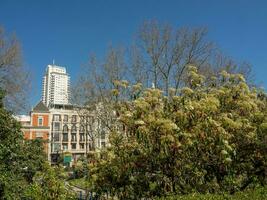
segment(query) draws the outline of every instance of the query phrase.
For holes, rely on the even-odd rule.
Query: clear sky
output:
[[[41,91],[42,77],[45,71],[47,64],[51,64],[54,58],[56,64],[67,67],[67,70],[71,76],[71,81],[74,82],[77,76],[80,66],[87,61],[89,54],[93,52],[100,57],[104,54],[109,44],[120,45],[127,45],[131,43],[138,28],[144,20],[148,20],[153,19],[163,23],[168,23],[174,26],[186,26],[190,27],[203,26],[207,27],[209,31],[209,38],[213,41],[227,54],[240,61],[244,60],[253,64],[257,82],[267,89],[267,0],[178,0],[174,1],[170,0],[15,0],[0,0],[0,25],[4,26],[7,32],[12,33],[14,31],[22,44],[23,55],[25,64],[31,71],[34,77],[33,82],[33,91],[30,98],[31,104],[35,104],[41,97]]]

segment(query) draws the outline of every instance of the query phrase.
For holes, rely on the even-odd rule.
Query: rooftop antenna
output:
[[[53,59],[53,65],[55,65],[55,59]]]

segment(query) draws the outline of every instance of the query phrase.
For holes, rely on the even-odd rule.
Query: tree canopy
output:
[[[91,183],[96,191],[118,197],[122,199],[139,199],[145,197],[163,196],[171,193],[182,194],[194,192],[207,193],[234,192],[258,185],[266,185],[267,181],[267,108],[266,95],[261,91],[248,87],[244,78],[241,74],[230,74],[224,71],[208,80],[198,72],[197,68],[193,66],[186,66],[188,86],[180,89],[178,96],[173,88],[169,88],[169,97],[160,90],[155,88],[146,89],[139,86],[125,86],[122,82],[115,93],[117,97],[125,92],[124,90],[131,90],[135,98],[131,100],[123,100],[115,101],[114,108],[119,117],[119,130],[114,129],[110,135],[110,145],[90,167]]]

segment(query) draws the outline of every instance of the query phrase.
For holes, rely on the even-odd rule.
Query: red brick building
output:
[[[30,113],[30,118],[28,122],[24,121],[21,121],[22,125],[22,130],[24,133],[24,138],[29,140],[38,138],[43,140],[46,141],[44,145],[45,152],[48,154],[49,152],[49,147],[48,142],[49,138],[50,126],[49,120],[50,115],[49,110],[42,102],[39,102],[32,110]]]

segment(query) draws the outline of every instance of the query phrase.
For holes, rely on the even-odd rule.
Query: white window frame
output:
[[[43,125],[43,116],[38,116],[38,126],[44,126]],[[40,125],[39,120],[41,120],[41,125]]]

